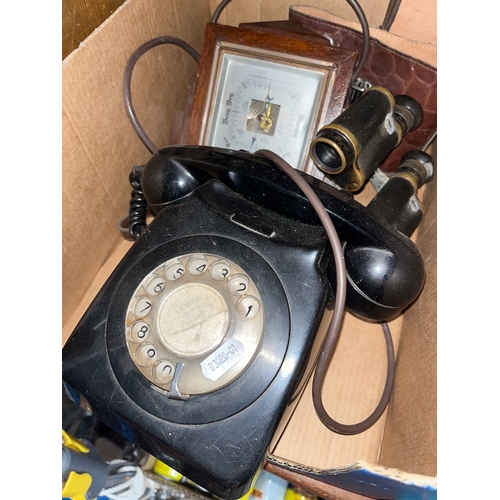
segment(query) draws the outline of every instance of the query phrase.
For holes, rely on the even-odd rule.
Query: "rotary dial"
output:
[[[128,306],[125,329],[125,337],[130,355],[138,370],[155,385],[167,391],[170,398],[185,399],[190,395],[211,392],[222,387],[240,376],[252,361],[260,344],[263,331],[264,312],[259,292],[249,275],[233,261],[211,254],[187,254],[169,260],[152,271],[144,278],[132,297]]]

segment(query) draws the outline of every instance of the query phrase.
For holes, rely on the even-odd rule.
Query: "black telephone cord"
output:
[[[214,12],[213,17],[212,15],[211,22],[213,23],[217,23],[220,15],[221,13],[224,9],[232,0],[222,0]]]
[[[129,178],[129,180],[132,187],[131,198],[129,208],[128,227],[129,239],[133,240],[137,240],[141,233],[146,229],[147,225],[148,204],[142,190],[141,181],[143,166],[137,166],[132,169]]]

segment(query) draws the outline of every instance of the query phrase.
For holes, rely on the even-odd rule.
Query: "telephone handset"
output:
[[[357,202],[351,194],[337,189],[307,174],[300,172],[321,200],[332,220],[343,246],[348,282],[346,306],[349,311],[368,321],[390,321],[399,315],[418,295],[423,287],[425,276],[423,260],[417,247],[408,237],[381,218],[373,211]],[[142,175],[142,186],[146,200],[152,212],[156,214],[170,204],[181,201],[196,188],[211,179],[217,179],[235,192],[254,202],[289,218],[309,224],[322,225],[308,200],[294,182],[269,159],[247,152],[194,146],[164,148],[153,156],[145,166]],[[331,258],[326,265],[326,271],[331,284],[335,284],[335,269]]]
[[[160,150],[144,165],[141,188],[155,217],[121,261],[90,306],[63,348],[63,380],[72,399],[90,410],[107,425],[220,498],[232,500],[244,496],[265,457],[265,453],[286,408],[306,373],[306,367],[323,315],[328,314],[335,287],[335,268],[325,232],[310,204],[295,184],[268,158],[246,152],[198,146],[173,146]],[[325,206],[342,241],[348,276],[347,308],[364,319],[379,321],[393,319],[418,296],[424,281],[423,259],[410,239],[355,201],[353,197],[301,172]]]

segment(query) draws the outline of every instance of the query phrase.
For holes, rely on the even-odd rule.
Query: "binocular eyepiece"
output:
[[[372,174],[376,170],[392,149],[399,145],[406,134],[414,130],[422,123],[423,111],[419,103],[411,97],[406,95],[393,96],[386,88],[374,86],[365,90],[362,96],[333,121],[320,129],[310,146],[310,154],[314,164],[341,188],[354,193],[361,189]]]

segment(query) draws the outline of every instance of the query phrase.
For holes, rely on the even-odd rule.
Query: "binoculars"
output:
[[[419,103],[411,97],[406,95],[393,96],[387,89],[380,87],[369,87],[361,96],[333,121],[320,129],[310,146],[310,155],[315,165],[340,188],[350,192],[355,192],[360,190],[390,152],[399,145],[406,134],[419,126],[423,118],[423,112]],[[419,188],[432,179],[434,167],[432,157],[423,151],[409,151],[402,157],[400,165],[395,173],[389,177],[382,174],[385,179],[378,191],[367,207],[393,227],[407,236],[411,236],[423,217],[423,208],[416,195]]]
[[[310,155],[315,165],[340,188],[350,192],[355,192],[361,189],[372,174],[376,170],[392,149],[398,146],[407,133],[416,129],[422,123],[423,111],[419,103],[411,97],[406,95],[393,96],[386,88],[374,86],[364,91],[362,96],[333,121],[320,129],[310,145]]]

